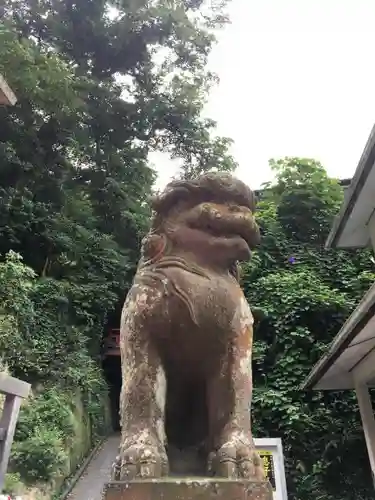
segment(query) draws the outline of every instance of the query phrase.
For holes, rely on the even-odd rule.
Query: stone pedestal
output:
[[[111,482],[105,485],[103,493],[103,500],[273,500],[272,488],[268,482],[234,480],[210,478],[163,478],[161,479]]]

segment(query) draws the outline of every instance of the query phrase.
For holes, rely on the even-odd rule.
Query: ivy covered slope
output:
[[[302,392],[299,387],[312,367],[325,352],[327,347],[365,292],[375,280],[374,267],[367,252],[324,251],[323,245],[343,197],[342,189],[337,182],[329,178],[321,165],[311,160],[292,158],[276,161],[271,162],[276,179],[272,185],[268,185],[258,206],[258,219],[263,235],[262,243],[249,265],[243,268],[243,282],[248,299],[253,306],[256,326],[254,348],[254,389],[253,416],[256,436],[282,437],[285,449],[289,496],[296,500],[357,500],[374,498],[369,464],[354,395],[349,392]]]
[[[123,301],[136,265],[140,239],[147,227],[149,216],[146,199],[151,192],[155,175],[147,162],[150,151],[165,151],[184,160],[181,175],[188,176],[211,168],[232,169],[235,165],[227,150],[230,140],[213,136],[214,123],[199,117],[207,91],[215,79],[205,68],[207,56],[214,41],[212,30],[226,22],[222,1],[209,2],[210,8],[201,0],[109,2],[98,0],[79,2],[53,0],[44,2],[5,0],[2,5],[0,32],[0,70],[16,93],[19,103],[13,108],[0,108],[0,251],[3,261],[0,268],[0,353],[11,374],[33,383],[33,396],[21,413],[10,469],[27,484],[41,483],[50,485],[52,491],[72,471],[94,441],[106,428],[106,390],[99,364],[100,344],[107,318]]]

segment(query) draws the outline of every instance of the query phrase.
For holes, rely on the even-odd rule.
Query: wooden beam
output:
[[[364,434],[368,453],[374,486],[375,489],[375,422],[374,413],[368,388],[364,383],[356,381],[356,389],[355,387],[361,417]]]
[[[17,101],[17,99],[14,93],[9,86],[2,75],[0,73],[0,105],[15,105]]]
[[[368,227],[370,239],[370,241],[373,252],[375,252],[375,209],[368,222]]]
[[[0,492],[3,486],[9,460],[11,448],[21,403],[21,398],[10,394],[9,393],[6,397],[0,421],[0,427],[4,432],[4,438],[0,443]]]
[[[351,370],[354,380],[358,383],[363,383],[367,385],[369,382],[375,378],[375,349],[373,349]]]
[[[0,393],[5,394],[5,395],[9,394],[23,398],[27,398],[29,394],[31,386],[26,382],[20,380],[10,376],[3,372],[0,372]]]
[[[5,399],[0,418],[0,492],[2,489],[9,460],[11,448],[22,399],[26,398],[29,394],[31,386],[27,383],[12,377],[4,373],[0,373],[0,393],[5,394]]]

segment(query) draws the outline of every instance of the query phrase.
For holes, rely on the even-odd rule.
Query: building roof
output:
[[[0,73],[0,105],[14,105],[17,101],[17,99],[15,95],[11,89],[2,75]]]
[[[375,284],[370,288],[354,311],[347,320],[331,344],[327,352],[315,365],[301,387],[303,389],[338,390],[351,389],[354,387],[352,372],[358,365],[366,360],[375,350]],[[368,386],[375,386],[370,380]]]
[[[364,372],[368,386],[375,386],[375,283],[368,291],[354,311],[350,316],[332,342],[327,352],[316,364],[302,385],[302,389],[315,389],[330,390],[352,389],[354,385],[353,373],[358,374],[359,370]],[[368,247],[370,240],[369,222],[375,210],[375,125],[369,137],[350,185],[346,190],[343,203],[339,213],[336,218],[326,242],[326,248],[359,248]]]
[[[368,246],[369,242],[369,233],[367,225],[375,209],[375,170],[374,166],[375,160],[375,125],[371,132],[363,152],[349,188],[346,190],[344,202],[339,213],[336,217],[326,242],[326,248],[362,248]]]

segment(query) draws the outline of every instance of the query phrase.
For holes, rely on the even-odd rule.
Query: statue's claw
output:
[[[209,454],[209,470],[212,475],[229,478],[255,479],[264,480],[264,473],[262,463],[254,447],[252,438],[248,439],[244,433],[235,432],[224,440],[226,441],[216,450]]]
[[[150,439],[146,441],[143,439],[132,438],[134,439],[129,439],[122,445],[120,454],[117,459],[113,468],[114,471],[113,476],[115,480],[129,480],[137,478],[157,478],[168,474],[168,461],[167,456],[164,450]]]

